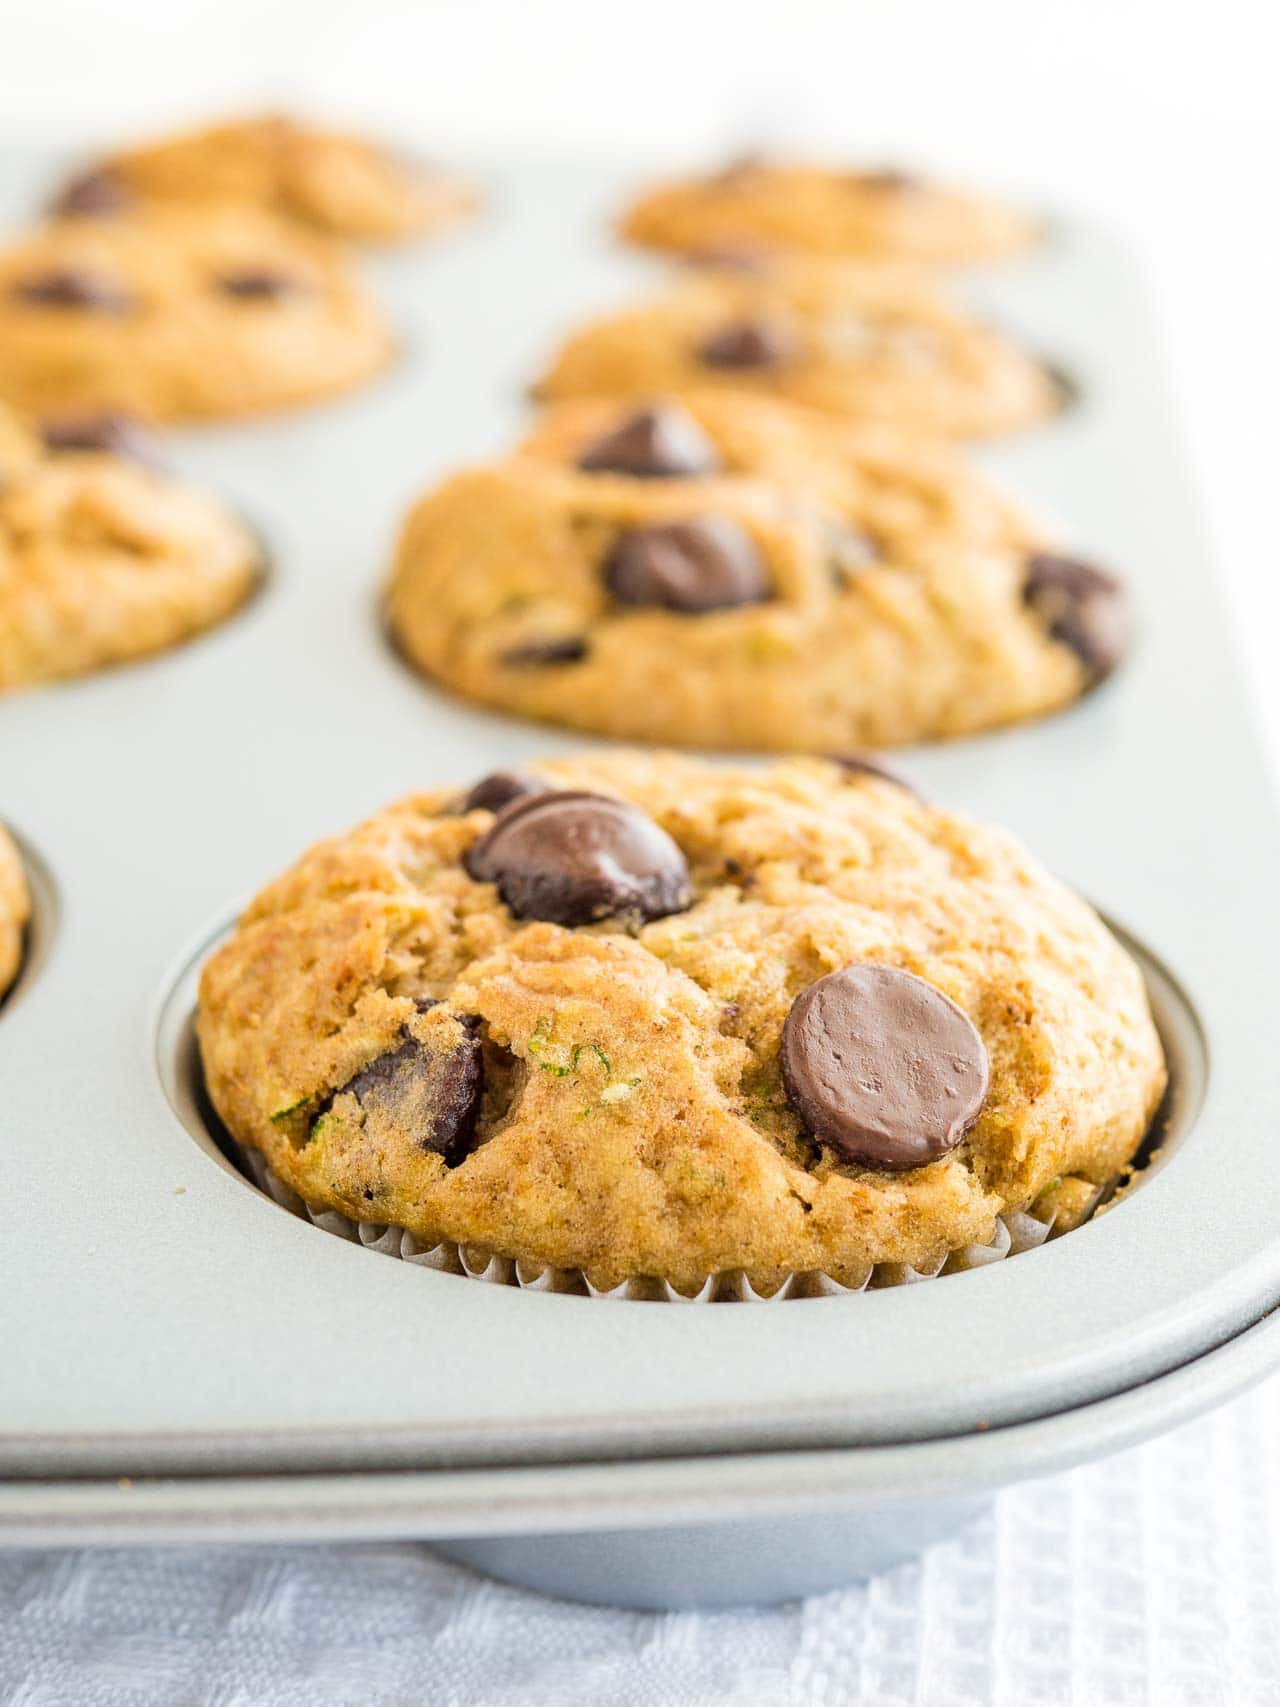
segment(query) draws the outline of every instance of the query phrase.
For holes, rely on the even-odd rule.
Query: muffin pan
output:
[[[21,957],[16,977],[0,997],[0,1012],[11,1010],[30,988],[51,951],[58,925],[59,909],[57,890],[52,873],[36,851],[10,823],[4,826],[17,850],[26,880],[30,901],[30,915],[22,934]]]
[[[289,421],[174,436],[174,466],[225,491],[263,526],[276,572],[242,616],[190,648],[90,679],[0,700],[0,810],[56,874],[63,916],[54,951],[0,1011],[0,1126],[12,1181],[1,1285],[0,1538],[23,1541],[402,1534],[431,1537],[481,1567],[563,1592],[649,1604],[772,1596],[833,1583],[902,1555],[962,1520],[994,1487],[1134,1440],[1210,1404],[1280,1360],[1280,1161],[1269,962],[1280,833],[1172,449],[1142,308],[1109,241],[1066,230],[1024,261],[965,282],[974,300],[1053,355],[1080,387],[1077,404],[1052,423],[980,458],[1062,521],[1072,542],[1128,577],[1139,641],[1122,674],[1057,719],[902,756],[901,766],[933,799],[1007,825],[1127,931],[1142,953],[1175,1071],[1174,1141],[1140,1189],[1070,1237],[946,1280],[764,1307],[689,1310],[475,1283],[377,1256],[280,1211],[219,1156],[192,1103],[188,1033],[193,972],[236,902],[307,846],[420,784],[466,780],[583,738],[464,708],[411,677],[388,653],[374,597],[403,508],[448,467],[502,450],[523,426],[522,388],[572,323],[645,286],[655,265],[609,246],[606,220],[633,187],[607,172],[532,166],[493,174],[486,214],[434,246],[376,261],[376,281],[407,334],[405,363],[369,393]],[[7,212],[24,212],[41,188],[29,168],[8,173]],[[44,887],[29,959],[37,962],[53,899]]]

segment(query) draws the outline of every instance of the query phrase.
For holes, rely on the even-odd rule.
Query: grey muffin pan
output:
[[[30,975],[0,1014],[0,1133],[11,1181],[0,1258],[0,1541],[416,1535],[495,1573],[567,1594],[653,1605],[781,1596],[873,1570],[957,1525],[998,1486],[1129,1443],[1214,1403],[1280,1361],[1280,1102],[1266,961],[1277,921],[1278,826],[1174,452],[1143,310],[1109,241],[1065,230],[1023,262],[962,281],[968,295],[1059,361],[1080,388],[1074,405],[1043,429],[982,452],[982,460],[1061,521],[1070,545],[1123,571],[1133,590],[1139,641],[1125,671],[1068,713],[1037,725],[904,755],[901,764],[932,799],[1006,824],[1128,932],[1142,954],[1177,1076],[1170,1145],[1144,1185],[1081,1231],[1008,1260],[932,1283],[831,1298],[693,1309],[523,1291],[388,1261],[286,1214],[229,1167],[198,1119],[186,1050],[195,970],[236,903],[316,840],[419,785],[456,781],[584,740],[469,708],[421,684],[387,650],[374,596],[408,500],[452,465],[504,450],[523,425],[522,391],[572,323],[644,286],[656,267],[609,246],[606,221],[631,186],[611,173],[533,164],[492,174],[486,212],[439,243],[370,264],[407,337],[405,362],[382,384],[328,408],[272,422],[174,435],[172,461],[233,497],[264,528],[273,576],[238,620],[173,654],[81,682],[0,701],[0,810],[44,872]],[[16,162],[4,181],[10,213],[40,192],[33,167]]]
[[[12,825],[6,825],[9,836],[16,846],[25,876],[30,902],[30,914],[23,933],[18,974],[0,999],[0,1011],[11,1012],[36,980],[52,948],[59,922],[59,897],[51,872],[35,850]]]

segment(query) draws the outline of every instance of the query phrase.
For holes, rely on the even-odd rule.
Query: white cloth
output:
[[[504,1588],[439,1561],[419,1545],[0,1552],[0,1703],[5,1707],[1100,1707],[1275,1707],[1280,1700],[1280,1379],[1220,1411],[1129,1453],[1002,1494],[993,1513],[964,1536],[867,1585],[774,1609],[658,1615],[581,1608]]]

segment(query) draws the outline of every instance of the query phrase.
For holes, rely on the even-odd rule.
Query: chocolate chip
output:
[[[1024,602],[1046,626],[1050,637],[1069,647],[1096,680],[1106,676],[1120,663],[1128,646],[1128,620],[1123,588],[1113,576],[1093,566],[1053,554],[1037,552],[1027,560],[1023,589]]]
[[[692,892],[686,859],[671,837],[642,810],[626,802],[582,791],[553,791],[518,800],[504,810],[466,856],[466,870],[477,881],[495,883],[504,902],[518,918],[535,918],[573,927],[623,913],[651,920],[683,910],[692,902]]]
[[[1041,357],[1040,364],[1054,393],[1056,407],[1060,413],[1080,403],[1084,393],[1080,381],[1065,367],[1050,359]]]
[[[82,309],[111,314],[123,314],[130,306],[130,298],[121,288],[108,279],[76,268],[61,268],[21,281],[13,287],[11,294],[18,299],[34,306],[78,310]]]
[[[859,753],[833,753],[826,756],[849,774],[870,776],[897,786],[912,795],[918,800],[922,799],[917,789],[907,780],[892,768],[869,756]]]
[[[582,662],[589,654],[589,645],[582,636],[567,636],[523,643],[509,649],[501,654],[500,663],[513,667],[546,666]]]
[[[218,280],[219,288],[228,295],[241,300],[275,300],[299,289],[301,284],[298,278],[264,269],[246,270],[221,275]]]
[[[706,517],[632,530],[620,536],[605,563],[604,576],[612,596],[622,604],[652,606],[693,614],[765,601],[771,594],[766,570],[752,537],[736,522],[726,518]]]
[[[889,193],[911,190],[920,187],[921,181],[918,176],[899,169],[885,167],[870,169],[850,174],[850,182],[857,188]]]
[[[476,1032],[478,1022],[469,1018],[460,1021],[457,1045],[444,1049],[424,1044],[405,1029],[403,1043],[373,1060],[336,1093],[333,1100],[349,1094],[361,1106],[363,1131],[377,1142],[390,1144],[407,1133],[426,1150],[441,1155],[449,1167],[457,1166],[472,1148],[483,1087],[481,1042]]]
[[[463,801],[462,810],[466,812],[481,809],[497,812],[515,800],[547,792],[550,785],[533,776],[513,771],[497,771],[482,778],[473,786]]]
[[[129,205],[134,199],[129,189],[106,169],[97,167],[70,180],[52,205],[51,212],[57,217],[93,217],[114,213]]]
[[[923,1166],[952,1150],[974,1124],[988,1092],[989,1062],[983,1041],[967,1015],[935,986],[908,972],[878,964],[857,964],[823,977],[796,997],[782,1031],[781,1068],[788,1102],[812,1136],[856,1163],[895,1172]]]
[[[759,151],[744,151],[709,176],[706,181],[709,185],[719,188],[735,188],[757,176],[767,168],[767,161]]]
[[[797,341],[787,327],[777,320],[758,318],[731,323],[708,338],[698,349],[698,355],[705,365],[716,368],[753,370],[766,369],[783,364],[797,353]]]
[[[721,464],[717,452],[695,419],[678,406],[665,405],[642,409],[592,445],[579,457],[578,468],[588,472],[615,472],[639,478],[701,476],[716,472]]]
[[[102,452],[130,459],[149,466],[157,466],[160,460],[150,437],[135,419],[120,413],[103,413],[95,415],[51,417],[41,423],[41,433],[46,447],[52,451],[83,451]]]
[[[681,258],[685,264],[710,270],[753,275],[768,272],[772,259],[770,251],[763,245],[746,241],[727,241],[695,247],[682,252]]]

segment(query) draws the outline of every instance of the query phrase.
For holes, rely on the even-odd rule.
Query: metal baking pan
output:
[[[1173,449],[1143,308],[1110,241],[1090,231],[1061,230],[1028,260],[962,281],[973,301],[1048,352],[1079,387],[1075,405],[1049,426],[984,452],[982,460],[1061,521],[1073,546],[1124,571],[1135,596],[1139,644],[1121,676],[1060,717],[1000,734],[911,752],[900,762],[932,798],[1008,825],[1124,929],[1142,954],[1177,1080],[1164,1164],[1129,1198],[1072,1236],[985,1269],[845,1299],[686,1308],[524,1292],[392,1263],[290,1217],[235,1174],[202,1126],[191,1077],[190,1014],[195,970],[241,899],[306,847],[407,791],[585,742],[463,705],[417,681],[386,647],[373,597],[405,505],[452,465],[503,451],[523,425],[522,391],[570,325],[647,284],[657,268],[610,245],[606,220],[632,187],[621,174],[535,163],[491,174],[486,213],[436,245],[377,260],[370,270],[406,333],[405,361],[382,385],[312,414],[174,436],[173,463],[230,495],[265,532],[273,570],[259,599],[218,632],[145,664],[0,702],[0,802],[41,880],[30,974],[0,1014],[0,1136],[11,1180],[0,1260],[0,1539],[312,1534],[432,1536],[481,1566],[563,1592],[650,1604],[776,1595],[847,1579],[951,1527],[994,1487],[1112,1447],[1181,1418],[1280,1361],[1272,1308],[1280,1298],[1280,1098],[1263,953],[1276,922],[1277,821]],[[28,161],[5,179],[7,212],[26,212],[41,189]]]

